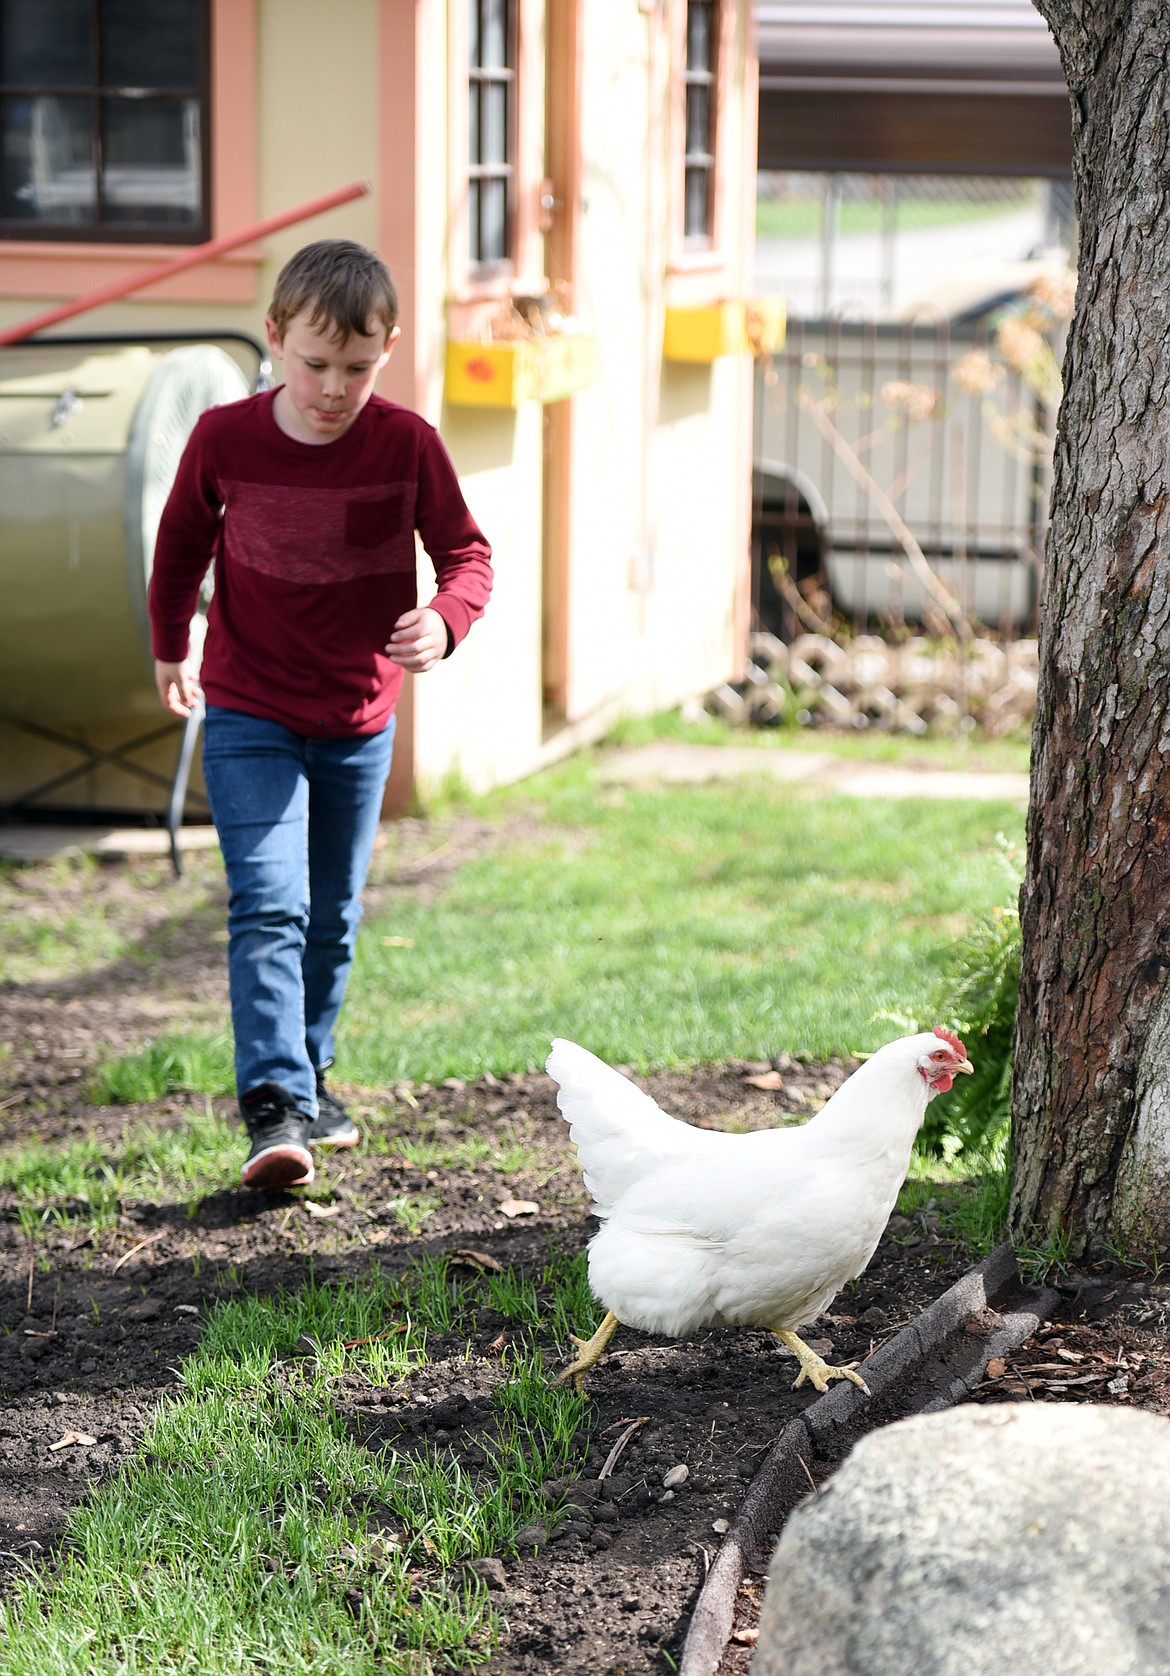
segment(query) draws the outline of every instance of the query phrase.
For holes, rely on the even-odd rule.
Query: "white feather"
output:
[[[709,1324],[750,1324],[794,1330],[816,1318],[845,1283],[863,1270],[876,1248],[908,1168],[911,1147],[933,1091],[921,1069],[942,1046],[936,1035],[927,1032],[890,1043],[867,1060],[812,1119],[800,1126],[738,1135],[694,1128],[665,1114],[652,1099],[588,1051],[562,1039],[555,1041],[547,1063],[602,1226],[589,1245],[589,1277],[593,1291],[621,1322],[645,1330],[681,1336]]]

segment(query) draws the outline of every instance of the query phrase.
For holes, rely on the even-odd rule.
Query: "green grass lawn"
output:
[[[530,826],[499,852],[465,864],[435,904],[404,903],[369,924],[360,947],[340,1048],[348,1073],[362,1082],[475,1075],[542,1063],[551,1036],[568,1035],[609,1059],[645,1068],[787,1052],[816,1058],[875,1048],[923,1011],[952,942],[974,916],[996,905],[1003,883],[994,844],[1000,831],[1020,836],[1021,814],[1010,806],[808,798],[766,785],[604,789],[573,772],[512,796],[511,814],[524,796]]]
[[[612,1060],[647,1069],[787,1052],[816,1059],[873,1049],[923,1014],[958,936],[1005,899],[1002,843],[1023,845],[1024,810],[1006,803],[865,800],[820,796],[764,777],[694,786],[613,784],[600,777],[606,752],[589,753],[475,805],[514,834],[496,850],[462,866],[436,903],[401,901],[363,931],[341,1042],[346,1064],[358,1080],[475,1075],[543,1064],[550,1037],[567,1034]],[[625,725],[616,738],[630,747],[664,736],[704,743],[755,741],[760,750],[818,750],[904,766],[1022,771],[1027,765],[1027,743],[963,738],[921,742],[876,735],[836,738],[800,731],[771,736],[667,718]]]
[[[454,1575],[461,1561],[507,1549],[520,1527],[538,1517],[555,1526],[561,1510],[541,1496],[541,1485],[562,1473],[573,1458],[574,1436],[587,1421],[586,1398],[551,1387],[531,1331],[549,1318],[535,1279],[506,1271],[471,1282],[456,1281],[444,1261],[426,1259],[405,1277],[391,1280],[376,1269],[354,1282],[221,1303],[208,1321],[199,1349],[179,1368],[179,1393],[159,1405],[135,1460],[70,1513],[62,1553],[50,1574],[19,1577],[0,1604],[0,1651],[6,1676],[102,1676],[166,1670],[176,1676],[218,1671],[279,1671],[290,1676],[407,1676],[421,1670],[475,1668],[490,1654],[499,1618],[482,1583]],[[472,1332],[477,1306],[501,1311],[518,1332],[493,1398],[494,1442],[483,1471],[470,1472],[440,1446],[415,1454],[370,1451],[353,1436],[331,1401],[331,1389],[343,1375],[385,1388],[426,1367],[428,1332]],[[556,1284],[556,1331],[593,1313],[579,1256],[540,1276],[540,1287]]]
[[[348,1079],[370,1085],[495,1074],[542,1065],[552,1037],[565,1034],[611,1060],[649,1069],[787,1052],[815,1059],[867,1051],[922,1020],[957,937],[1005,898],[1000,842],[1023,844],[1024,811],[1012,804],[826,797],[763,778],[695,786],[611,784],[597,773],[604,753],[587,753],[510,789],[436,812],[436,845],[462,812],[499,826],[501,841],[459,866],[432,901],[405,890],[363,926],[339,1041],[339,1064]],[[230,1056],[220,1036],[166,1039],[106,1070],[98,1088],[104,1099],[143,1099],[172,1086],[212,1093],[230,1092]],[[1021,768],[1027,752],[1019,742],[999,742],[982,752],[971,740],[907,744],[874,737],[831,745],[859,757],[931,766]],[[375,875],[392,878],[396,865],[393,827]],[[824,736],[797,735],[783,749],[827,748]],[[664,732],[644,724],[625,729],[625,742],[637,743]],[[703,724],[683,732],[702,741],[727,737],[726,730]]]
[[[908,197],[900,198],[894,211],[894,225],[901,231],[961,226],[1010,215],[1028,207],[1032,194],[1022,190],[1016,202],[977,203]],[[761,196],[756,202],[756,236],[767,238],[810,238],[820,236],[825,206],[819,196],[773,199]],[[875,200],[859,201],[845,200],[838,209],[838,228],[843,235],[876,233],[885,226],[888,215],[887,206]]]
[[[541,1349],[596,1317],[580,1253],[556,1256],[540,1274],[506,1268],[465,1282],[430,1257],[395,1278],[375,1270],[344,1284],[221,1301],[133,1459],[73,1510],[51,1568],[29,1568],[0,1604],[0,1663],[15,1676],[245,1670],[355,1675],[478,1666],[491,1656],[500,1617],[485,1589],[460,1571],[461,1561],[505,1549],[528,1519],[558,1519],[539,1487],[572,1464],[588,1414],[582,1397],[549,1387]],[[472,817],[495,836],[426,899],[399,882],[404,840],[391,828],[372,880],[386,906],[364,924],[340,1046],[339,1075],[369,1085],[504,1073],[543,1063],[552,1035],[570,1035],[609,1059],[649,1069],[787,1052],[817,1058],[869,1049],[929,1018],[958,939],[1008,897],[1002,847],[1023,842],[1023,810],[1007,803],[851,800],[753,778],[707,786],[619,785],[604,780],[598,750],[487,798],[449,802],[434,811],[428,842],[437,853]],[[239,1132],[207,1102],[177,1129],[130,1119],[118,1144],[87,1137],[10,1149],[0,1163],[0,1188],[14,1195],[29,1249],[51,1220],[112,1226],[128,1198],[189,1202],[235,1175]],[[514,1336],[492,1400],[493,1445],[484,1469],[469,1473],[447,1449],[371,1452],[344,1423],[333,1398],[340,1380],[391,1387],[426,1367],[429,1335],[469,1336],[481,1308],[504,1316]],[[4,934],[43,984],[125,960],[165,970],[167,944],[220,931],[223,888],[214,858],[194,859],[185,885],[152,873],[155,931],[115,902],[90,910],[85,889],[39,896],[22,916],[18,879],[0,875]],[[98,1072],[94,1097],[137,1103],[172,1088],[230,1092],[230,1043],[223,1029],[165,1036]],[[949,768],[1023,768],[1027,749],[1018,742],[846,740],[748,735],[760,751],[810,749]],[[997,1238],[1007,1173],[1001,1168],[963,1184],[960,1171],[917,1159],[901,1203],[907,1213],[945,1196],[975,1247]],[[663,720],[624,727],[627,745],[665,736],[747,743],[716,723]],[[421,1169],[443,1153],[451,1164],[500,1137],[429,1137],[393,1143]]]

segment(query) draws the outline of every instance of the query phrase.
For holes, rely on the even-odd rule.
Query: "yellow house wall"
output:
[[[742,555],[737,546],[735,508],[750,461],[739,417],[747,386],[742,360],[727,358],[707,368],[663,363],[664,272],[671,256],[665,233],[669,162],[668,60],[641,10],[605,0],[586,8],[585,130],[587,138],[582,284],[586,315],[599,322],[602,373],[597,386],[578,400],[597,477],[576,499],[571,614],[572,711],[577,717],[618,697],[630,710],[668,704],[726,678],[734,665],[733,608]],[[727,172],[737,200],[743,189],[735,171]],[[734,124],[740,111],[730,107],[723,119]],[[737,202],[728,220],[738,228]]]
[[[424,795],[453,774],[475,790],[518,779],[538,765],[541,753],[540,600],[542,411],[534,402],[512,412],[446,411],[442,432],[457,465],[468,504],[493,545],[494,587],[488,610],[449,660],[414,681],[416,778]]]
[[[346,184],[369,178],[376,192],[265,239],[256,271],[254,302],[243,304],[167,302],[148,292],[106,305],[54,329],[69,333],[240,329],[262,338],[265,309],[278,268],[303,244],[320,237],[350,237],[372,245],[376,240],[379,161],[377,153],[377,0],[334,0],[326,7],[317,0],[257,0],[257,185],[255,217],[260,220]],[[0,298],[0,323],[21,320],[57,299]]]
[[[450,130],[437,123],[426,127],[418,161],[420,190],[427,207],[420,219],[419,256],[432,351],[422,372],[426,416],[438,427],[459,474],[466,501],[492,545],[495,579],[489,607],[451,658],[413,682],[415,779],[423,796],[452,775],[477,790],[516,779],[536,768],[542,755],[541,604],[543,457],[543,409],[533,401],[505,410],[458,407],[442,400],[447,300],[463,281],[453,257],[448,216],[462,213],[461,199],[452,200],[448,181],[464,161],[455,157]],[[422,31],[433,111],[466,96],[466,82],[451,83],[446,23],[454,6],[466,10],[465,0],[424,0]],[[520,137],[539,173],[544,151],[543,112],[538,110]],[[425,560],[420,563],[420,598],[434,581]]]
[[[570,534],[568,715],[548,734],[541,693],[543,417],[536,403],[503,413],[450,407],[442,398],[447,299],[457,280],[450,261],[451,174],[461,165],[441,115],[462,92],[451,80],[449,35],[459,0],[415,0],[417,155],[385,155],[381,49],[390,0],[258,0],[256,216],[267,216],[353,180],[371,179],[373,194],[264,240],[251,304],[175,303],[139,298],[107,306],[63,329],[110,331],[239,329],[262,338],[265,306],[279,265],[309,238],[346,235],[380,248],[412,299],[394,362],[407,361],[412,399],[444,435],[470,505],[495,548],[497,586],[486,615],[448,663],[413,683],[414,770],[424,789],[455,773],[477,788],[520,777],[618,713],[664,706],[727,678],[737,659],[735,594],[745,566],[742,508],[750,479],[749,364],[743,356],[700,368],[662,364],[669,114],[667,62],[655,12],[622,0],[587,0],[583,34],[583,201],[575,306],[599,344],[597,381],[574,398],[575,483]],[[414,170],[413,221],[388,237],[384,204],[400,170]],[[742,218],[747,171],[731,168],[730,243]],[[0,297],[0,321],[24,318],[38,304]],[[543,157],[544,135],[538,122],[523,135],[533,161]],[[528,0],[526,18],[540,22],[539,0]],[[744,111],[732,105],[722,120],[738,124]]]
[[[652,21],[636,8],[606,0],[585,8],[583,54],[584,201],[577,286],[579,310],[598,336],[599,360],[597,383],[577,398],[577,476],[572,504],[569,587],[569,718],[577,720],[626,690],[638,671],[643,653],[642,602],[636,584],[652,532],[651,510],[642,497],[648,458],[647,356],[656,365],[655,323],[660,311],[660,229],[652,188],[665,162],[650,127]]]
[[[614,717],[668,706],[731,677],[741,651],[737,599],[747,562],[745,512],[750,492],[751,361],[740,355],[698,367],[662,362],[670,156],[669,62],[651,13],[621,0],[590,0],[584,9],[583,70],[584,206],[573,306],[598,343],[597,381],[573,397],[576,474],[570,540],[568,713],[558,726],[542,712],[540,652],[542,441],[540,409],[530,402],[514,413],[444,407],[438,421],[462,477],[466,496],[495,548],[497,585],[486,615],[447,666],[415,682],[417,774],[424,791],[452,773],[476,787],[512,779],[598,732]],[[724,246],[728,295],[741,293],[747,198],[754,202],[754,157],[746,145],[725,171]],[[745,116],[739,75],[721,120],[738,133]],[[742,53],[747,6],[741,7],[737,51]]]
[[[378,178],[377,133],[377,0],[336,0],[327,8],[314,0],[258,0],[256,219],[272,215],[352,181]],[[372,245],[377,237],[377,192],[265,239],[256,269],[254,302],[234,305],[156,300],[149,293],[102,306],[55,329],[68,334],[238,330],[263,341],[263,319],[275,276],[283,262],[307,240],[327,236],[352,237]],[[80,751],[35,738],[0,720],[0,803],[22,796],[83,761]],[[69,782],[49,803],[102,809],[162,811],[166,787],[104,763]],[[141,677],[141,694],[122,721],[78,719],[61,730],[99,751],[120,749],[153,729],[166,730],[168,719],[150,698],[148,674]],[[180,730],[175,725],[150,747],[129,751],[129,759],[167,780],[177,759]],[[60,299],[0,296],[0,323],[20,321]],[[253,356],[237,352],[248,377],[256,370]],[[192,782],[193,794],[201,785],[197,769]],[[3,365],[18,364],[13,350]]]

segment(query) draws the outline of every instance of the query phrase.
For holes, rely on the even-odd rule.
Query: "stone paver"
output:
[[[1028,802],[1028,775],[1018,772],[968,772],[864,763],[823,752],[784,751],[744,746],[692,745],[670,740],[614,753],[598,769],[598,778],[609,783],[700,783],[747,778],[765,779],[798,785],[814,792],[870,798],[902,799],[916,797],[957,800]],[[95,824],[91,827],[36,825],[0,826],[0,858],[26,863],[47,860],[66,854],[89,853],[108,857],[169,854],[168,834],[158,829],[122,828]],[[180,844],[183,850],[214,847],[217,841],[213,827],[184,827]]]
[[[130,828],[107,825],[79,826],[30,824],[0,826],[0,858],[27,864],[51,860],[60,856],[90,854],[112,859],[134,856],[170,856],[169,834],[161,828]],[[183,827],[179,841],[180,851],[213,848],[219,842],[212,826]]]
[[[614,755],[598,769],[599,778],[611,782],[703,783],[722,779],[758,778],[802,785],[821,792],[869,798],[904,799],[914,797],[959,800],[1028,802],[1028,777],[1025,773],[940,770],[858,762],[826,752],[792,752],[749,747],[693,745],[671,741],[660,741]]]

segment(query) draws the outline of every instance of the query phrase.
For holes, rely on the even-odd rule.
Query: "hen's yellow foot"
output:
[[[574,1335],[570,1335],[581,1354],[553,1381],[555,1387],[572,1380],[578,1392],[585,1393],[584,1375],[595,1367],[620,1323],[612,1312],[607,1312],[599,1327],[588,1340],[579,1339]]]
[[[847,1379],[859,1387],[867,1396],[872,1394],[863,1378],[855,1370],[857,1363],[836,1366],[826,1363],[823,1358],[809,1348],[793,1331],[773,1329],[776,1337],[792,1351],[800,1365],[800,1371],[794,1383],[795,1390],[807,1379],[819,1393],[828,1391],[830,1381],[834,1379]]]

